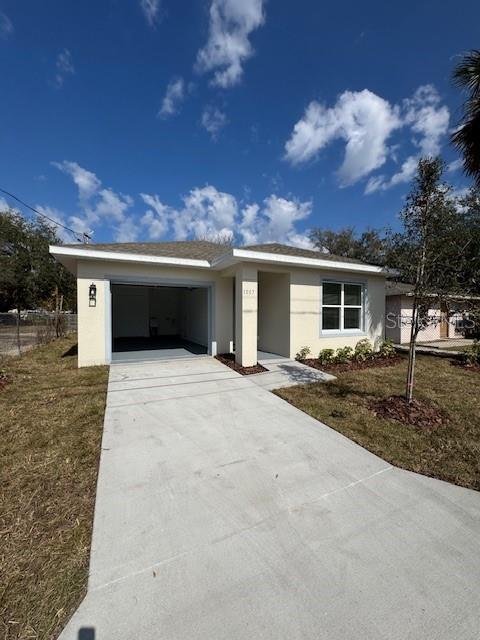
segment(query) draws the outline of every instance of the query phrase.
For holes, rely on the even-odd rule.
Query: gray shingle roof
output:
[[[196,240],[194,241],[182,241],[150,243],[99,243],[63,245],[79,249],[105,251],[146,255],[161,257],[171,257],[212,261],[228,252],[229,248],[216,243],[205,241]]]
[[[322,252],[318,250],[312,250],[295,247],[278,243],[268,243],[262,244],[245,246],[239,247],[242,249],[276,254],[309,258],[326,260],[346,262],[358,264],[366,264],[361,261],[351,258],[339,256],[333,254]]]
[[[205,260],[211,263],[216,259],[231,252],[231,247],[212,242],[200,240],[191,240],[189,241],[181,241],[150,243],[111,243],[69,244],[64,246],[79,249],[105,251],[165,257]],[[263,244],[242,246],[237,248],[246,250],[283,255],[345,262],[363,265],[362,261],[313,250],[304,249],[277,243],[267,243]]]
[[[399,295],[407,295],[413,293],[413,285],[407,283],[391,281],[386,280],[385,292],[387,296]]]

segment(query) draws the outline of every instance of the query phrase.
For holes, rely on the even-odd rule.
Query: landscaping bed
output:
[[[334,374],[354,370],[368,369],[374,367],[385,367],[394,366],[404,359],[401,355],[394,355],[392,356],[376,356],[366,360],[353,360],[342,363],[322,363],[322,361],[317,358],[310,358],[298,361],[311,367],[325,372]]]
[[[471,488],[480,490],[480,395],[478,391],[478,377],[459,365],[454,367],[447,360],[424,355],[416,360],[415,405],[413,409],[405,409],[404,401],[391,398],[402,398],[405,388],[407,361],[403,358],[393,366],[351,370],[340,373],[335,381],[284,388],[276,391],[277,395],[396,466]]]
[[[0,480],[2,488],[0,499],[0,528],[2,539],[0,559],[0,636],[6,640],[55,638],[80,602],[86,591],[95,493],[108,375],[108,367],[77,368],[73,338],[69,337],[29,351],[20,358],[5,358],[0,367],[9,381],[0,391]]]
[[[234,354],[227,353],[215,356],[217,360],[239,373],[243,375],[248,375],[265,372],[267,369],[261,365],[258,364],[250,367],[243,367],[236,363]]]
[[[369,406],[376,416],[380,416],[384,418],[396,420],[404,424],[423,429],[431,429],[448,424],[449,420],[447,413],[443,411],[430,402],[413,399],[411,403],[407,402],[404,396],[391,396],[385,399],[372,401]]]

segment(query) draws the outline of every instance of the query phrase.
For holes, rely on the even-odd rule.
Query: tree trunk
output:
[[[58,287],[55,287],[55,312],[54,319],[55,333],[57,339],[59,336],[59,300]]]
[[[418,334],[418,313],[417,298],[415,297],[413,302],[411,331],[410,336],[408,365],[406,391],[406,400],[410,405],[413,399],[414,379],[416,355],[416,342]]]
[[[21,356],[21,349],[20,328],[20,307],[21,306],[17,305],[16,326],[16,335],[17,343],[18,355]]]

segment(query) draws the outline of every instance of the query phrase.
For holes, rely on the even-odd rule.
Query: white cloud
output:
[[[133,205],[133,200],[131,196],[116,192],[112,188],[103,187],[101,180],[92,172],[82,167],[78,163],[65,160],[61,162],[52,162],[53,165],[72,179],[78,190],[78,203],[80,210],[78,214],[70,216],[68,225],[79,231],[84,231],[90,234],[94,231],[95,227],[105,224],[113,230],[116,237],[134,237],[133,228],[133,222],[128,218],[127,213]]]
[[[204,110],[202,114],[201,123],[202,125],[210,135],[213,140],[217,140],[221,130],[225,127],[228,122],[226,114],[216,107],[212,105],[208,105]]]
[[[56,61],[56,72],[55,76],[54,83],[58,88],[62,87],[67,76],[75,74],[75,69],[73,63],[71,54],[68,49],[63,49],[58,55]]]
[[[410,182],[415,174],[420,157],[430,156],[434,157],[439,154],[441,147],[441,140],[448,131],[450,114],[447,106],[440,106],[440,98],[435,88],[431,85],[425,85],[418,88],[413,97],[403,101],[402,110],[402,118],[403,126],[408,127],[414,135],[412,142],[419,149],[418,153],[412,154],[406,158],[398,171],[388,178],[382,175],[370,178],[365,189],[367,195],[379,190],[386,190],[397,185]]]
[[[292,133],[285,146],[285,157],[292,165],[298,165],[316,158],[321,150],[334,140],[341,139],[345,141],[345,156],[338,173],[340,184],[344,186],[353,184],[384,165],[388,157],[395,159],[400,145],[388,146],[388,140],[395,131],[405,129],[411,133],[411,142],[418,150],[403,161],[398,171],[388,178],[383,175],[374,176],[369,179],[365,192],[370,193],[380,190],[384,190],[401,183],[408,182],[414,174],[419,157],[427,155],[435,156],[440,152],[442,138],[447,134],[450,114],[447,107],[440,104],[440,98],[433,85],[425,85],[418,88],[412,98],[404,99],[400,105],[392,104],[366,89],[359,92],[344,91],[333,107],[328,108],[316,101],[311,102],[301,120],[295,125]]]
[[[388,155],[387,140],[393,131],[401,126],[397,108],[393,107],[384,99],[365,89],[359,92],[346,91],[338,99],[334,107],[328,108],[315,101],[310,103],[303,118],[295,125],[292,135],[285,145],[286,157],[292,164],[300,164],[315,158],[322,149],[335,139],[343,139],[346,143],[344,160],[338,172],[341,185],[350,185],[384,164]]]
[[[36,204],[35,207],[38,211],[46,216],[50,219],[62,225],[67,225],[64,213],[53,207]],[[55,228],[57,235],[62,242],[71,242],[80,238],[80,233],[78,237],[73,234],[62,227],[51,224],[51,226]],[[47,224],[51,223],[46,219]],[[78,231],[75,227],[74,231]]]
[[[207,43],[198,53],[197,57],[196,68],[200,73],[213,72],[212,85],[223,88],[227,88],[238,84],[242,78],[244,62],[252,56],[254,52],[249,39],[250,34],[263,24],[265,18],[263,8],[264,0],[211,0],[210,13],[209,34]]]
[[[380,190],[384,191],[399,184],[410,182],[414,175],[418,164],[418,156],[409,156],[402,164],[400,170],[388,179],[383,175],[374,176],[369,179],[365,188],[365,194],[368,195]]]
[[[5,39],[9,37],[13,33],[14,29],[13,24],[8,16],[4,13],[0,11],[0,38]]]
[[[447,171],[451,173],[459,170],[462,169],[463,165],[463,161],[462,157],[457,159],[449,163],[447,167]]]
[[[184,208],[176,212],[172,220],[175,239],[186,239],[190,237],[203,238],[226,234],[234,228],[238,207],[235,197],[230,194],[219,191],[213,186],[208,185],[202,188],[194,188],[183,198]]]
[[[301,202],[295,199],[289,200],[275,195],[271,195],[264,200],[262,208],[257,204],[247,205],[242,212],[242,217],[239,227],[239,232],[245,244],[250,244],[270,242],[276,242],[299,245],[306,247],[312,246],[306,235],[299,234],[295,227],[296,223],[307,218],[312,212],[312,202]]]
[[[99,198],[93,210],[98,218],[107,218],[119,222],[124,222],[126,211],[132,206],[133,200],[130,196],[117,193],[110,189],[106,188],[99,191]]]
[[[158,115],[164,119],[177,113],[178,113],[180,105],[183,101],[185,96],[185,84],[183,78],[179,77],[171,80],[168,85]]]
[[[141,194],[142,199],[150,207],[140,221],[147,228],[150,239],[159,239],[171,235],[177,240],[196,239],[221,239],[231,240],[236,238],[239,243],[250,244],[269,242],[280,242],[305,247],[311,247],[310,241],[306,234],[300,233],[296,227],[297,223],[304,220],[312,213],[312,202],[301,202],[295,199],[287,199],[272,195],[265,199],[262,204],[252,203],[240,208],[235,196],[220,191],[213,186],[208,185],[202,188],[193,188],[183,199],[183,206],[179,209],[172,208],[162,202],[157,195]]]
[[[162,17],[161,4],[160,0],[140,0],[140,6],[145,17],[150,27],[154,27],[161,22]]]
[[[134,216],[132,212],[134,201],[132,197],[104,186],[96,174],[82,167],[77,162],[65,161],[51,163],[71,178],[78,191],[78,212],[68,217],[57,210],[50,209],[53,218],[81,232],[93,233],[98,228],[109,229],[117,242],[131,242],[147,235],[149,240],[156,241],[172,237],[176,240],[199,239],[211,239],[234,240],[247,244],[266,242],[280,242],[306,247],[312,246],[307,235],[300,232],[296,225],[310,216],[313,204],[309,201],[302,202],[294,198],[283,198],[273,193],[260,204],[251,203],[241,207],[234,195],[219,190],[212,185],[193,188],[182,199],[182,205],[177,208],[164,203],[157,194],[140,193],[140,197],[147,208],[141,216]]]
[[[68,175],[72,178],[79,191],[79,197],[81,201],[87,200],[97,192],[100,188],[101,182],[94,173],[82,168],[78,163],[64,160],[63,162],[52,162],[52,165]]]
[[[0,211],[6,211],[10,209],[11,208],[7,201],[2,197],[0,195]]]
[[[162,238],[167,234],[169,227],[169,222],[171,214],[170,208],[162,203],[157,195],[150,195],[142,193],[140,195],[143,200],[150,208],[146,212],[141,219],[141,224],[148,228],[149,238],[153,240],[158,240]]]
[[[421,156],[437,156],[440,150],[440,140],[448,132],[449,119],[450,115],[447,106],[439,106],[440,98],[435,88],[430,84],[419,87],[412,98],[404,100],[403,106],[404,110],[404,121],[405,125],[410,126],[412,131],[420,136],[414,140],[415,145],[419,147]]]
[[[116,229],[114,237],[116,242],[135,242],[138,238],[139,233],[139,229],[137,221],[131,217],[125,217],[120,223]]]

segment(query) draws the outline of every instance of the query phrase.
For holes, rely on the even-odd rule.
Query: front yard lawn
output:
[[[467,370],[458,366],[453,366],[449,360],[430,356],[417,356],[415,395],[419,399],[433,402],[449,416],[449,424],[429,429],[421,429],[406,425],[394,420],[378,417],[369,407],[373,401],[404,393],[406,373],[406,360],[392,367],[376,368],[339,373],[336,381],[286,388],[276,391],[278,395],[305,412],[328,425],[392,464],[400,467],[480,491],[480,372]]]
[[[10,358],[0,362],[0,369],[6,373],[6,384],[0,387],[0,538],[0,637],[5,640],[54,638],[78,605],[86,589],[94,501],[108,374],[108,367],[77,368],[74,339],[70,337],[33,350],[18,358]]]

